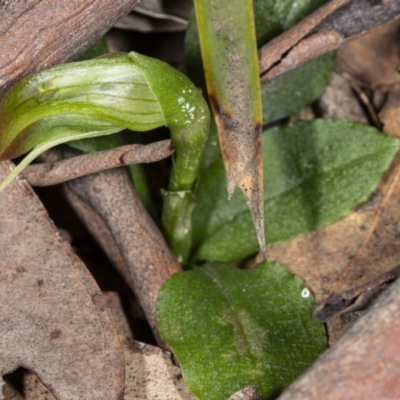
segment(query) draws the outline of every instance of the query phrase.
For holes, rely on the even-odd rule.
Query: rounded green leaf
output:
[[[340,120],[316,120],[311,122],[301,122],[272,129],[263,133],[264,181],[264,203],[266,219],[266,236],[269,244],[278,243],[323,227],[339,218],[349,214],[356,205],[366,200],[376,187],[383,172],[387,169],[399,147],[399,141],[384,135],[372,127]],[[236,192],[229,204],[225,200],[225,181],[222,163],[217,161],[204,172],[197,187],[196,196],[197,205],[193,215],[193,223],[194,243],[197,248],[196,259],[230,262],[251,255],[257,251],[257,243],[255,235],[252,230],[251,219],[244,202]]]
[[[190,389],[199,399],[210,400],[225,399],[238,390],[249,385],[255,385],[264,398],[268,398],[281,392],[313,362],[326,346],[325,331],[323,325],[315,322],[312,317],[313,301],[310,293],[299,280],[277,264],[264,263],[251,270],[242,270],[223,265],[209,265],[173,275],[161,289],[158,306],[158,317],[160,330],[164,339],[171,347],[181,366],[184,380]]]

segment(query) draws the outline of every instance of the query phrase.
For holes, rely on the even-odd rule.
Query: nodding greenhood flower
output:
[[[170,184],[170,191],[190,190],[197,176],[201,157],[208,134],[210,115],[205,101],[195,86],[183,75],[163,62],[131,52],[113,54],[92,60],[59,65],[27,77],[22,80],[8,92],[0,104],[0,161],[14,158],[31,151],[0,185],[0,191],[36,157],[44,151],[58,144],[80,139],[112,134],[125,129],[137,131],[147,131],[164,125],[169,128],[176,147],[176,154]]]

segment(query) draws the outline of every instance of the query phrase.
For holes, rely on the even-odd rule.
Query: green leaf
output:
[[[303,65],[296,69],[292,70],[272,81],[262,85],[261,90],[263,109],[263,120],[265,124],[281,119],[299,112],[305,107],[320,97],[326,87],[329,78],[335,67],[336,62],[334,53],[328,53]]]
[[[209,265],[173,275],[162,288],[158,304],[158,318],[160,330],[164,339],[171,347],[181,366],[184,380],[190,389],[199,399],[210,400],[225,399],[238,390],[251,384],[255,385],[264,398],[276,395],[283,390],[300,374],[307,368],[324,349],[326,345],[325,333],[323,325],[316,323],[311,316],[314,304],[309,292],[298,279],[277,264],[264,263],[251,270],[242,270],[224,265]]]
[[[266,236],[269,244],[281,242],[323,227],[344,216],[348,215],[356,205],[366,200],[376,187],[383,172],[387,169],[399,147],[399,141],[384,135],[372,127],[340,120],[316,120],[311,122],[301,122],[266,131],[263,135],[264,179],[264,203],[266,219]],[[230,203],[226,203],[224,196],[225,179],[221,162],[216,162],[203,174],[197,188],[196,195],[197,206],[193,214],[194,245],[198,247],[195,259],[229,262],[249,256],[257,251],[257,242],[251,227],[251,219],[243,200],[235,193]]]

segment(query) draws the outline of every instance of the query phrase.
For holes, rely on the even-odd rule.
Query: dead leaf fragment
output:
[[[400,75],[397,70],[400,63],[399,41],[400,35],[400,20],[398,19],[389,23],[379,27],[364,35],[341,46],[337,54],[339,67],[362,82],[372,87],[383,86],[392,86],[400,83]]]
[[[379,114],[379,118],[383,125],[383,131],[389,135],[400,138],[400,93],[392,93],[387,96],[388,98],[383,108]]]
[[[121,337],[121,343],[123,348],[126,364],[126,379],[125,400],[153,400],[159,398],[165,400],[193,400],[197,397],[193,396],[183,382],[181,373],[179,367],[173,364],[170,353],[157,347],[138,342],[131,339]]]
[[[0,194],[0,371],[2,375],[22,366],[35,372],[58,399],[119,399],[123,396],[124,380],[124,363],[115,327],[109,309],[93,304],[93,297],[102,293],[82,263],[73,252],[68,242],[62,240],[42,205],[26,181],[18,179]],[[0,179],[6,176],[12,167],[11,162],[1,162],[0,167]]]
[[[367,118],[360,104],[357,100],[350,85],[347,80],[335,71],[331,76],[329,83],[320,99],[318,103],[324,118],[340,118],[355,122],[366,123],[368,122]]]
[[[233,394],[228,400],[261,400],[262,398],[259,394],[257,390],[254,386],[249,386]]]

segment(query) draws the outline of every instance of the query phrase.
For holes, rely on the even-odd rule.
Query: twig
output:
[[[174,150],[173,144],[170,139],[145,145],[136,144],[123,146],[110,150],[80,155],[72,158],[58,161],[31,165],[24,170],[23,175],[29,182],[32,186],[47,186],[61,183],[73,179],[91,174],[113,168],[134,164],[155,162],[168,157],[173,154]]]
[[[345,42],[377,26],[398,18],[400,14],[400,2],[396,0],[377,1],[363,0],[333,0],[317,10],[292,28],[263,46],[259,52],[259,68],[262,82],[267,82],[325,53],[336,49]]]

